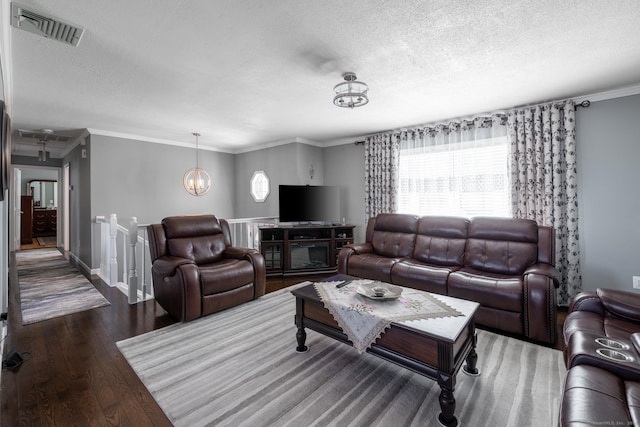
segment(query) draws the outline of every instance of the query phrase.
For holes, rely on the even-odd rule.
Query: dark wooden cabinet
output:
[[[57,224],[57,209],[33,209],[33,237],[52,236],[56,236]]]
[[[268,275],[283,274],[283,275],[310,272],[336,272],[338,254],[341,247],[346,244],[353,243],[353,225],[342,225],[340,226],[313,226],[279,227],[260,227],[260,249],[265,261],[266,270]]]
[[[31,244],[33,237],[33,196],[21,196],[21,231],[20,240],[21,244]]]

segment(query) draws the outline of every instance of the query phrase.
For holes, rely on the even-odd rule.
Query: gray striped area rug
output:
[[[57,249],[37,249],[16,252],[16,261],[20,292],[22,319],[23,326],[52,318],[108,305],[109,301],[75,268],[69,263]]]
[[[287,291],[268,295],[257,300],[192,322],[177,324],[116,343],[120,350],[171,421],[176,426],[437,426],[439,387],[436,382],[368,354],[360,355],[351,347],[309,330],[307,341],[309,352],[296,354],[295,298]],[[551,426],[556,424],[565,370],[560,351],[478,330],[478,366],[482,374],[476,378],[459,372],[455,393],[457,405],[455,413],[463,426]]]

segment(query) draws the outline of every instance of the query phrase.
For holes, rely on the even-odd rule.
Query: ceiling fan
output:
[[[18,129],[18,135],[24,138],[36,139],[42,142],[66,142],[70,140],[70,137],[54,133],[54,131],[50,129],[32,130],[28,130]]]

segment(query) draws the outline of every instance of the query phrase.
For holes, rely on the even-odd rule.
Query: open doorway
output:
[[[61,226],[62,224],[58,214],[61,201],[60,183],[61,179],[61,167],[45,167],[13,165],[20,172],[15,174],[14,189],[16,197],[16,217],[14,223],[15,231],[16,250],[34,249],[60,246]]]

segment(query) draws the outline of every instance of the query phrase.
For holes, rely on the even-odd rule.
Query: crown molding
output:
[[[104,130],[99,129],[89,128],[86,133],[80,139],[90,134],[118,138],[142,141],[147,142],[191,148],[195,148],[195,143],[171,140],[145,136]],[[270,142],[254,146],[241,148],[236,150],[226,150],[199,145],[199,149],[203,150],[219,152],[230,154],[239,154],[253,151],[257,151],[268,148],[295,143],[300,143],[314,146],[322,148],[324,145],[316,141],[298,137],[291,138]],[[74,147],[78,144],[76,143]]]
[[[583,101],[587,100],[591,102],[595,102],[600,101],[618,98],[640,94],[640,84],[629,86],[624,87],[601,92],[594,93],[587,95],[580,96],[570,98],[577,104]]]
[[[62,158],[66,157],[72,150],[79,145],[85,145],[86,139],[90,134],[88,129],[84,129],[82,133],[73,140],[71,144],[62,152]]]
[[[324,144],[319,142],[299,137],[294,137],[281,140],[273,141],[253,146],[245,147],[238,149],[233,151],[234,154],[241,154],[280,146],[295,143],[297,143],[323,148],[326,146]]]
[[[171,140],[152,137],[105,130],[90,128],[87,129],[89,134],[96,135],[141,141],[189,148],[194,148],[196,147],[195,143]],[[199,145],[198,150],[212,151],[233,154],[235,152],[228,150],[224,150],[216,148]]]

